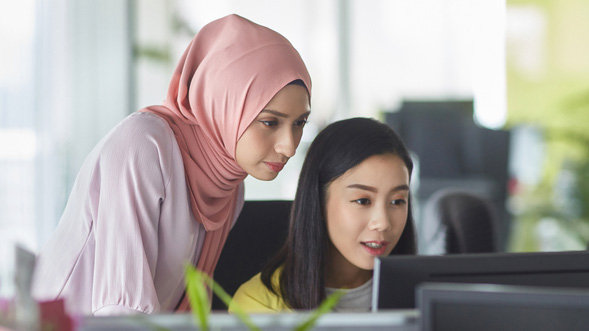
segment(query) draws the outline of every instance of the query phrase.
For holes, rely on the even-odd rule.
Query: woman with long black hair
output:
[[[372,290],[372,277],[375,257],[393,254],[416,254],[416,247],[409,186],[413,164],[407,149],[397,134],[387,125],[372,119],[354,118],[333,123],[320,132],[311,145],[303,165],[291,213],[288,238],[281,250],[260,273],[241,286],[235,295],[232,303],[249,312],[274,312],[315,308],[332,292],[343,289],[346,293],[335,308],[339,310],[366,311],[370,309]]]

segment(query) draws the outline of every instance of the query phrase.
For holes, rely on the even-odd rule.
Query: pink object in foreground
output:
[[[63,299],[57,299],[59,300],[47,301],[39,302],[39,307],[41,323],[41,330],[48,330],[71,331],[75,330],[75,324],[74,319],[67,314],[65,310],[65,305]]]

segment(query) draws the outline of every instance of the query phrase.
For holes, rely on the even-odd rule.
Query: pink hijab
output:
[[[299,54],[287,39],[274,31],[236,15],[229,15],[205,25],[189,44],[177,66],[170,84],[166,99],[162,106],[151,106],[141,110],[159,115],[167,121],[174,133],[182,154],[188,188],[190,193],[192,211],[197,221],[201,223],[207,231],[201,253],[196,267],[211,276],[230,229],[238,197],[238,187],[248,174],[234,161],[237,141],[260,112],[278,91],[291,82],[298,79],[302,80],[310,93],[311,83],[307,69]]]

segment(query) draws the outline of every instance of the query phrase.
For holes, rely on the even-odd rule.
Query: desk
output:
[[[375,313],[331,313],[323,315],[312,330],[370,330],[419,331],[418,314],[417,310],[392,310]],[[173,330],[199,330],[190,314],[159,314],[161,315],[101,317],[87,317],[82,320],[78,330],[83,331],[114,330],[128,331],[143,330],[157,330],[158,326]],[[284,313],[282,314],[257,314],[251,315],[253,322],[263,330],[282,331],[291,330],[307,316],[305,313]],[[210,326],[212,330],[234,331],[249,330],[239,321],[236,316],[225,313],[212,313],[210,317]]]

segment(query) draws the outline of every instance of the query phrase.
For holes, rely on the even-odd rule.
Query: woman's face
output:
[[[260,180],[273,180],[283,168],[286,163],[295,153],[301,138],[306,120],[310,113],[310,103],[306,88],[298,85],[287,85],[276,94],[252,122],[238,141],[236,148],[236,160],[240,167],[250,175]]]
[[[355,167],[347,171],[328,186],[326,201],[325,212],[328,234],[332,244],[330,248],[330,267],[331,273],[345,278],[358,273],[366,275],[366,281],[371,276],[375,257],[389,255],[399,240],[407,221],[408,213],[409,183],[409,171],[400,157],[390,154],[371,156]]]

